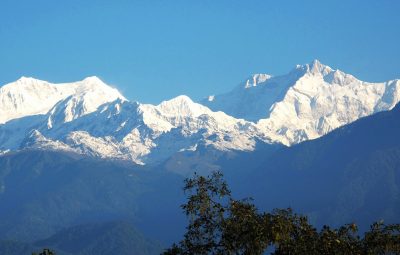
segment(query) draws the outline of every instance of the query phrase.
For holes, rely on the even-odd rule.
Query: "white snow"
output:
[[[118,98],[124,99],[124,97],[115,89],[108,86],[96,77],[89,77],[81,81],[72,83],[54,84],[44,81],[32,78],[22,77],[15,82],[4,85],[0,89],[0,125],[10,120],[31,115],[45,114],[58,103],[64,100],[65,116],[65,121],[69,121],[79,116],[95,111],[99,105],[108,102],[113,101]]]
[[[336,128],[376,112],[392,109],[400,99],[400,81],[396,80],[380,83],[371,83],[363,82],[350,75],[322,64],[314,60],[311,64],[299,65],[288,74],[274,77],[266,74],[252,75],[229,93],[209,97],[200,104],[183,95],[163,102],[158,105],[144,104],[128,101],[115,89],[107,85],[96,77],[90,77],[78,82],[58,84],[24,77],[15,82],[0,87],[0,155],[6,151],[31,148],[72,151],[97,157],[130,160],[140,164],[155,163],[166,159],[177,152],[197,150],[199,147],[210,146],[222,151],[236,150],[253,151],[257,142],[276,143],[290,145],[322,136]]]

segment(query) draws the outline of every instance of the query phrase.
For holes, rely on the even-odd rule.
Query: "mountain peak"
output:
[[[310,64],[306,65],[307,67],[307,71],[313,74],[319,74],[326,75],[334,70],[330,67],[321,63],[319,60],[315,59]]]
[[[31,77],[22,76],[16,81],[22,81],[20,82],[28,81],[37,80]]]
[[[209,110],[208,108],[200,104],[193,102],[190,97],[189,97],[185,95],[181,95],[167,101],[164,101],[157,106],[160,110],[166,114],[172,115],[191,116],[196,116],[200,115]]]
[[[86,78],[82,80],[85,82],[96,83],[100,83],[104,84],[104,83],[99,77],[95,76],[88,76],[90,77],[86,77]]]
[[[74,93],[78,96],[80,96],[88,94],[94,94],[91,96],[98,97],[98,99],[105,97],[112,98],[112,100],[119,98],[125,101],[127,100],[117,89],[109,85],[104,82],[99,78],[96,76],[91,76],[86,78],[81,81],[73,83],[75,87],[76,92]],[[110,99],[106,99],[107,103]]]
[[[188,103],[193,103],[192,99],[189,96],[185,95],[180,95],[170,100],[164,102],[169,102],[173,103],[171,102]]]
[[[105,87],[110,88],[111,88],[110,86],[105,83],[99,78],[96,76],[89,76],[91,77],[86,77],[86,78],[80,81],[76,82],[78,84],[81,86],[82,86],[87,89],[96,89],[100,87],[105,88]]]
[[[291,72],[296,72],[296,73],[300,71],[303,75],[304,72],[304,74],[308,73],[309,74],[316,75],[320,74],[320,75],[324,76],[330,73],[335,70],[330,67],[321,63],[318,59],[314,59],[313,61],[307,64],[301,65],[296,65],[296,68]]]
[[[33,86],[39,84],[44,84],[48,82],[31,77],[21,76],[19,79],[14,82],[4,85],[4,87],[8,85],[9,87],[18,86],[29,86],[27,87]]]
[[[158,106],[162,108],[171,108],[176,107],[189,106],[195,104],[190,97],[189,97],[185,95],[182,95],[178,96],[169,100],[168,100],[161,102]]]
[[[319,60],[316,59],[307,64],[299,65],[288,74],[273,77],[253,89],[243,89],[244,86],[239,89],[235,88],[230,92],[212,97],[201,102],[214,111],[222,111],[236,118],[241,118],[258,123],[259,127],[266,129],[269,135],[275,139],[288,145],[300,142],[309,139],[313,139],[325,134],[336,128],[349,123],[357,119],[382,110],[390,110],[400,99],[400,87],[395,83],[370,83],[361,81],[351,75],[322,64]],[[253,87],[249,81],[249,88]]]
[[[108,102],[113,101],[118,98],[126,100],[116,89],[109,86],[95,76],[88,77],[81,81],[68,83],[55,84],[29,77],[23,76],[16,81],[5,85],[0,88],[0,124],[9,121],[9,120],[33,115],[46,114],[58,103],[63,102],[73,110],[75,111],[77,106],[81,106],[80,114],[71,114],[74,116],[78,116],[95,111],[101,105]]]
[[[268,74],[258,73],[259,74],[254,74],[249,77],[245,82],[245,84],[244,88],[246,89],[252,87],[256,87],[258,84],[266,82],[266,81],[272,77],[272,76]]]
[[[309,65],[315,67],[313,66],[317,67],[321,67],[326,66],[322,64],[318,59],[314,59]]]

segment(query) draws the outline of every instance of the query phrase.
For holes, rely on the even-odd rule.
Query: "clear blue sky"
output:
[[[197,100],[210,94],[216,94],[228,91],[249,75],[261,72],[275,75],[286,73],[297,64],[307,63],[316,58],[329,65],[353,74],[362,80],[373,81],[383,81],[400,77],[400,1],[390,0],[294,1],[236,1],[198,0],[172,1],[64,0],[40,0],[30,1],[0,0],[0,84],[11,82],[22,76],[29,76],[53,82],[63,82],[79,80],[87,76],[95,75],[118,88],[129,99],[147,103],[157,103],[181,94],[186,94]]]

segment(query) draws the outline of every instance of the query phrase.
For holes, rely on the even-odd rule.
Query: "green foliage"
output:
[[[33,255],[55,255],[57,254],[53,251],[49,249],[43,249],[43,251],[38,254],[34,253],[31,254]]]
[[[188,199],[188,203],[182,206],[182,207],[189,219],[189,223],[184,239],[178,245],[174,244],[170,249],[166,250],[164,254],[262,254],[271,242],[271,236],[265,229],[268,215],[260,214],[250,200],[236,200],[232,199],[230,191],[220,172],[214,172],[211,176],[206,177],[195,175],[194,178],[185,180],[185,184],[184,191],[189,194]]]
[[[364,250],[365,254],[400,254],[400,224],[384,225],[383,222],[377,222],[372,225],[370,231],[366,233],[363,242]]]
[[[227,207],[224,205],[225,199],[230,197],[230,192],[227,187],[226,183],[222,179],[222,174],[215,172],[209,179],[202,176],[195,176],[195,178],[186,180],[184,190],[189,193],[188,203],[182,206],[190,221],[185,238],[181,244],[182,248],[190,254],[201,254],[218,253],[222,236],[221,230]]]
[[[335,230],[326,225],[319,231],[310,224],[306,216],[298,215],[290,209],[276,209],[269,213],[260,213],[250,199],[242,200],[235,200],[231,197],[231,193],[221,173],[215,171],[211,176],[205,177],[195,174],[194,178],[186,179],[184,191],[189,193],[188,202],[182,206],[189,219],[189,224],[184,238],[179,244],[175,244],[163,253],[168,255],[177,254],[237,254],[252,255],[263,254],[270,246],[274,255],[296,254],[300,255],[335,254],[400,254],[400,225],[385,225],[381,222],[373,224],[370,231],[361,238],[357,235],[358,229],[355,224],[347,224]]]
[[[227,217],[224,220],[222,226],[222,242],[221,242],[224,252],[228,254],[262,254],[265,249],[271,244],[272,236],[268,230],[269,228],[269,215],[258,213],[257,208],[251,202],[251,200],[238,201],[231,199],[229,206],[227,209],[228,213]]]

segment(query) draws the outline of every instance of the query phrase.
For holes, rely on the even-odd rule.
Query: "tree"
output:
[[[229,206],[226,210],[228,213],[222,224],[222,235],[221,246],[223,249],[225,254],[263,254],[264,250],[272,243],[273,238],[271,234],[269,221],[270,215],[266,214],[260,214],[255,206],[250,199],[239,201],[231,199]]]
[[[211,176],[205,177],[195,174],[194,178],[186,179],[184,190],[189,195],[187,204],[184,204],[182,207],[189,219],[189,224],[184,238],[178,245],[174,244],[170,249],[166,250],[164,254],[261,254],[271,242],[265,228],[265,216],[258,213],[256,208],[251,202],[251,200],[244,200],[240,201],[232,199],[230,191],[220,172],[214,172]]]
[[[187,228],[187,232],[184,236],[184,240],[180,242],[180,247],[174,246],[173,249],[178,254],[217,254],[220,250],[222,231],[221,232],[226,207],[223,203],[230,198],[230,192],[224,180],[223,182],[221,173],[215,172],[208,178],[196,175],[193,179],[186,179],[184,190],[189,195],[187,204],[183,205],[182,207],[189,219],[189,225]],[[169,251],[171,254],[172,250]]]
[[[42,249],[44,250],[38,254],[34,253],[31,254],[34,255],[56,255],[56,254],[55,252],[45,248],[46,249]]]
[[[348,224],[336,229],[332,229],[328,226],[323,226],[319,232],[309,222],[306,216],[296,214],[290,209],[276,209],[269,213],[260,213],[250,199],[234,200],[221,172],[215,172],[206,177],[195,174],[193,178],[186,179],[184,189],[188,196],[188,202],[181,206],[190,220],[183,240],[178,244],[174,244],[168,249],[163,254],[237,254],[252,255],[263,254],[270,247],[275,249],[271,254],[280,255],[294,254],[299,255],[327,254],[400,254],[400,224],[386,225],[381,222],[372,224],[370,232],[366,232],[362,240],[357,234],[358,230],[356,224]]]
[[[377,222],[371,225],[371,230],[365,234],[363,242],[363,250],[365,254],[400,254],[400,224],[386,225],[382,222]]]

